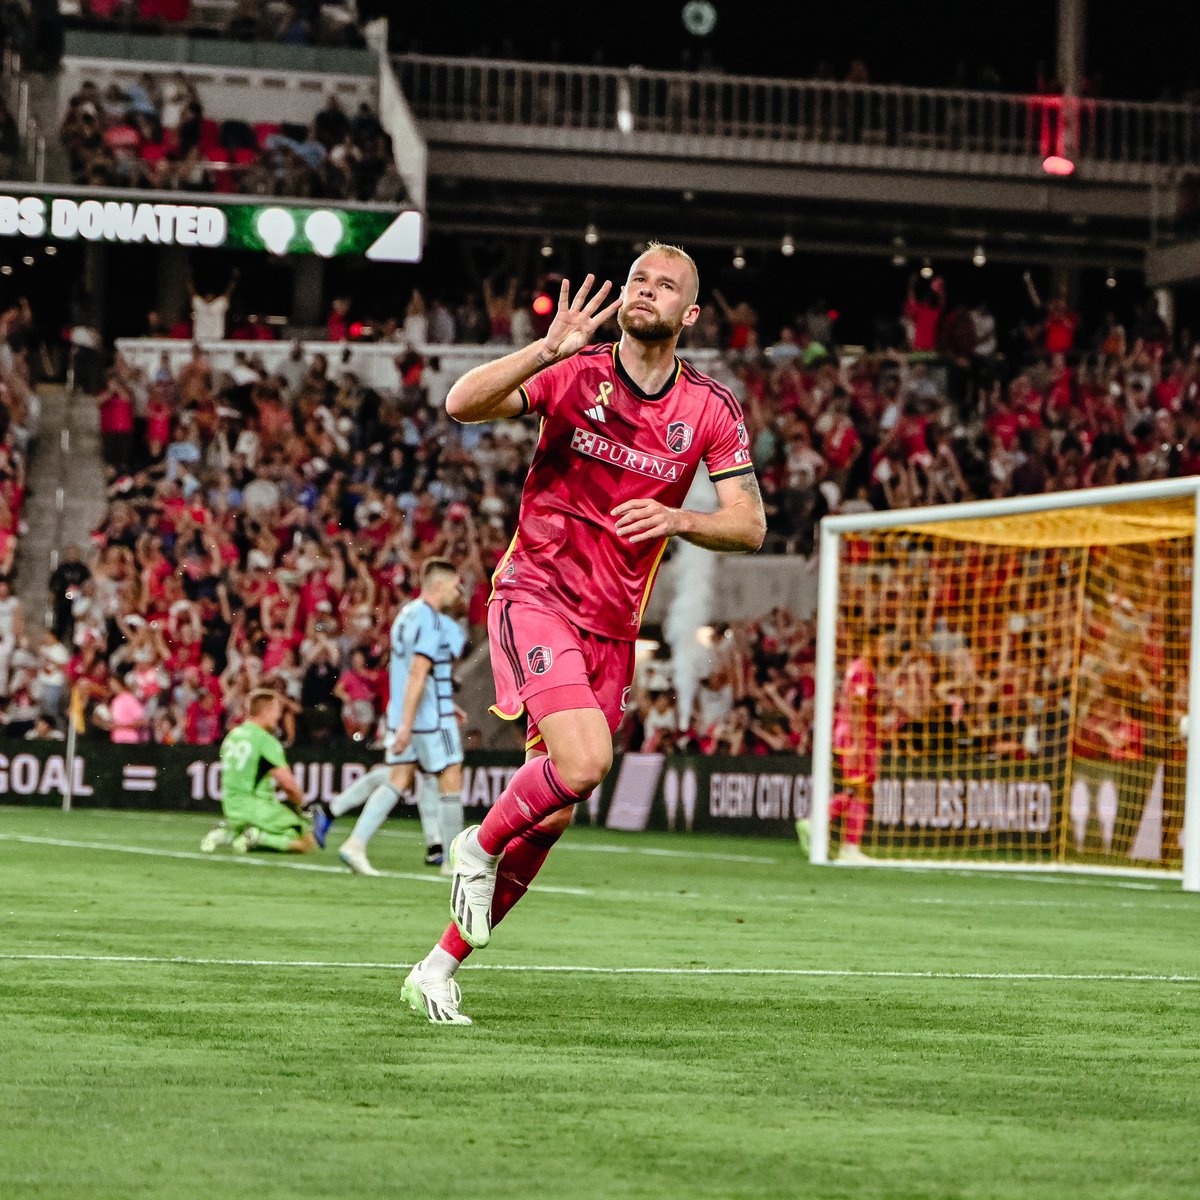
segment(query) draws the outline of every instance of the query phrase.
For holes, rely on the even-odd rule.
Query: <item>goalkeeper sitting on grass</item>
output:
[[[205,836],[200,849],[208,853],[227,843],[236,854],[257,848],[306,854],[318,847],[304,810],[304,797],[286,761],[284,749],[272,731],[277,728],[284,709],[280,695],[269,689],[259,689],[247,696],[247,719],[225,736],[220,752],[222,767],[222,807],[225,819]],[[276,785],[285,793],[285,801],[276,800]]]

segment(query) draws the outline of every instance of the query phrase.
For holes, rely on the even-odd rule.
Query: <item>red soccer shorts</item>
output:
[[[879,743],[872,727],[856,734],[847,720],[836,720],[833,735],[833,750],[840,768],[842,783],[846,785],[873,785],[877,775]]]
[[[634,669],[634,642],[601,637],[575,625],[554,610],[495,597],[488,607],[488,629],[497,703],[490,710],[505,720],[514,720],[528,712],[527,749],[542,742],[537,723],[548,714],[578,708],[600,708],[613,732],[622,718]]]

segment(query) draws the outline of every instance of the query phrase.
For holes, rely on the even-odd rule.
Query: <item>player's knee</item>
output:
[[[566,757],[562,763],[556,762],[555,766],[562,781],[574,794],[582,796],[589,793],[600,784],[607,774],[612,764],[612,756],[611,747],[580,747]]]

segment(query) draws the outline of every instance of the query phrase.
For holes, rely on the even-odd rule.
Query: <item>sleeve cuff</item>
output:
[[[754,473],[754,468],[752,464],[743,464],[727,468],[717,471],[709,471],[709,478],[714,481],[719,479],[736,477],[742,475]]]
[[[518,416],[522,417],[528,414],[531,408],[531,404],[529,396],[524,385],[520,385],[518,389],[522,402],[522,409]]]

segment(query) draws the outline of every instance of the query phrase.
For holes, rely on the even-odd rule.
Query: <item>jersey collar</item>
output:
[[[664,385],[658,392],[651,394],[647,393],[634,381],[625,368],[619,357],[619,343],[613,343],[612,355],[615,371],[619,379],[623,384],[634,396],[643,401],[654,402],[661,400],[670,392],[677,382],[681,374],[682,364],[679,358],[675,356],[675,369]]]

